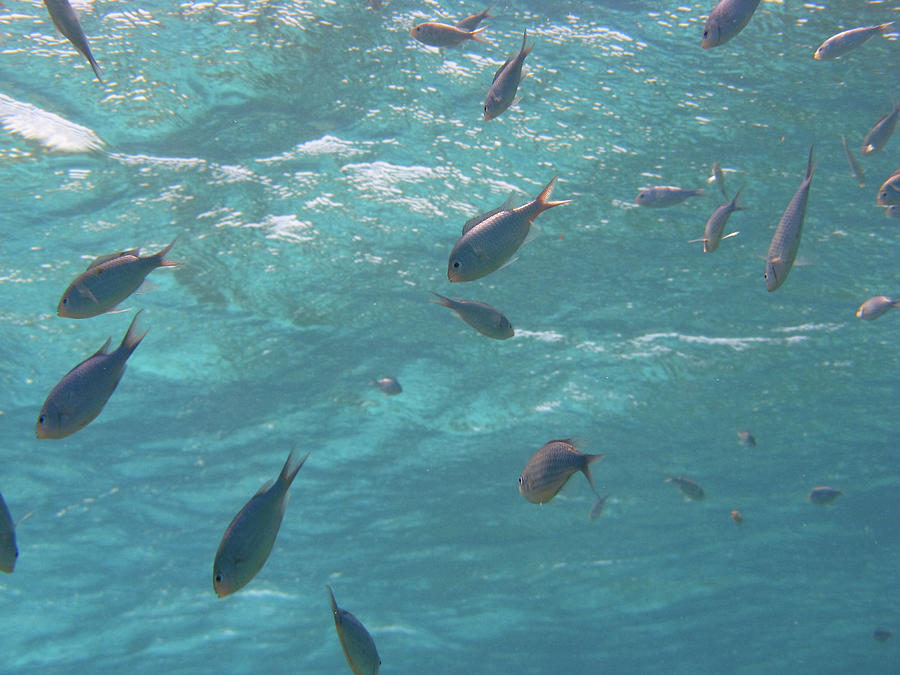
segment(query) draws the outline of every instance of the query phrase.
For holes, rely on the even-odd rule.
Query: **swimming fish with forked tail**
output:
[[[462,30],[454,26],[433,22],[425,22],[414,27],[410,33],[412,37],[426,45],[443,48],[450,48],[455,47],[468,40],[486,43],[478,34],[486,28],[484,27],[471,31]]]
[[[68,0],[44,0],[45,5],[54,24],[58,30],[88,61],[99,82],[103,83],[98,64],[93,56],[85,34],[75,13]]]
[[[722,239],[736,236],[739,232],[733,232],[723,236],[724,227],[732,213],[737,210],[743,210],[743,207],[737,206],[737,201],[742,191],[743,187],[738,191],[730,202],[719,206],[715,210],[709,218],[705,226],[704,234],[702,238],[693,240],[689,243],[703,242],[703,253],[714,252]]]
[[[721,0],[710,13],[706,23],[701,43],[704,49],[720,46],[733,38],[746,27],[761,0]]]
[[[688,189],[672,186],[655,186],[641,190],[635,199],[635,203],[642,207],[655,208],[660,208],[672,206],[681,203],[690,197],[702,195],[703,189]]]
[[[854,28],[837,33],[824,41],[816,50],[813,55],[814,60],[829,60],[843,55],[855,49],[875,35],[883,34],[894,22],[889,22],[884,24]]]
[[[350,612],[337,606],[332,589],[326,586],[329,593],[334,621],[339,639],[349,666],[354,675],[378,675],[381,663],[374,641],[362,623]]]
[[[863,140],[861,151],[862,156],[868,156],[884,148],[896,129],[900,115],[900,103],[892,103],[892,110],[880,119],[873,127]]]
[[[484,303],[469,300],[448,298],[436,293],[432,293],[440,299],[429,301],[454,310],[461,319],[482,334],[494,339],[503,340],[513,337],[514,330],[508,319],[497,309]]]
[[[594,491],[594,484],[589,465],[603,458],[606,454],[582,454],[577,448],[574,439],[551,441],[542,446],[528,461],[518,480],[518,491],[530,502],[540,504],[548,502],[556,495],[574,473],[578,471],[583,472]]]
[[[813,146],[809,151],[809,157],[806,175],[800,187],[790,201],[773,235],[767,254],[764,276],[766,287],[769,292],[774,291],[784,283],[794,263],[800,243],[811,181],[815,168],[813,160]]]
[[[533,49],[534,44],[526,48],[527,30],[524,30],[521,49],[516,55],[510,56],[496,72],[483,104],[483,113],[485,121],[489,121],[499,116],[513,103],[519,85],[522,79],[522,69],[525,59]]]
[[[856,313],[857,317],[864,320],[872,320],[876,319],[885,313],[891,308],[900,307],[900,299],[893,298],[886,296],[875,296],[870,298],[860,305]]]

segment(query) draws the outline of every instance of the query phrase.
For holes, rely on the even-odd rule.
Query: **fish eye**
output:
[[[45,416],[40,414],[38,422],[39,424],[43,424],[45,420]]]
[[[222,575],[220,574],[216,574],[215,579],[216,583],[221,583],[223,579]]]
[[[519,476],[518,480],[518,484],[521,485],[523,483],[523,479],[522,476]]]
[[[66,305],[68,302],[68,298],[67,296],[63,298],[62,303],[64,305]]]
[[[453,264],[454,269],[458,269],[460,266],[460,262],[458,261],[454,261]]]

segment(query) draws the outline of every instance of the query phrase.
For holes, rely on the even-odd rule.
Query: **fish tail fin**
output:
[[[601,460],[607,455],[604,454],[585,454],[585,464],[582,470],[586,477],[592,489],[596,492],[592,475],[590,471],[590,465],[594,462]]]
[[[746,207],[738,205],[738,200],[745,186],[742,185],[737,192],[731,201],[733,210],[745,210]]]
[[[704,190],[702,188],[693,189],[690,196],[700,196],[704,194]]]
[[[284,490],[287,491],[300,469],[308,458],[310,453],[308,452],[299,462],[296,466],[292,467],[292,465],[296,444],[290,452],[281,472],[278,480],[284,484]]]
[[[481,27],[468,33],[468,37],[473,40],[485,44],[491,44],[482,38],[479,34],[486,29],[486,25]]]
[[[892,21],[877,26],[878,32],[882,34],[895,23]]]
[[[433,295],[435,295],[440,300],[429,299],[429,302],[443,306],[452,308],[452,304],[450,299],[435,292],[431,291]]]
[[[900,298],[895,298],[897,299],[892,299],[891,306],[897,308],[895,307],[900,307]]]
[[[148,331],[141,332],[138,319],[144,310],[139,310],[135,315],[120,345],[119,349],[126,351],[126,357],[132,353],[146,335]]]
[[[549,197],[551,196],[553,189],[557,180],[558,176],[554,176],[544,188],[535,201],[537,208],[537,214],[556,206],[563,205],[568,203],[572,200],[549,201]]]
[[[523,59],[528,56],[534,47],[536,43],[532,43],[530,46],[526,47],[527,35],[527,28],[523,30],[523,38],[522,45],[520,51],[523,55]]]
[[[104,81],[101,76],[100,71],[99,65],[92,55],[93,54],[88,54],[88,59],[94,73],[96,77],[101,84],[104,84]]]
[[[177,235],[170,244],[153,256],[156,260],[158,266],[178,266],[184,264],[182,263],[165,259],[165,255],[172,249],[177,240]]]

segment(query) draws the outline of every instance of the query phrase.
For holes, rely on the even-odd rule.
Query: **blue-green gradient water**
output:
[[[408,31],[423,20],[452,21],[485,8],[476,2],[393,0],[377,11],[362,1],[134,2],[107,0],[74,4],[106,81],[102,86],[35,0],[3,0],[0,94],[0,492],[18,524],[18,567],[0,580],[2,672],[347,673],[324,585],[369,628],[388,673],[897,673],[900,642],[873,640],[876,626],[899,631],[898,311],[865,323],[854,312],[869,296],[900,294],[898,226],[875,205],[876,187],[900,166],[900,137],[863,162],[868,185],[858,188],[841,149],[840,133],[858,156],[862,138],[900,95],[897,32],[874,38],[846,58],[817,63],[813,49],[838,30],[900,19],[896,2],[762,3],[745,31],[723,47],[703,51],[699,42],[712,1],[677,3],[522,0],[498,1],[481,43],[442,51],[416,43]],[[265,567],[246,588],[223,600],[212,591],[212,561],[227,523],[262,484],[275,478],[293,445],[311,456],[296,480],[277,542]],[[105,410],[88,427],[61,441],[36,440],[34,426],[44,398],[63,375],[111,337],[116,345],[137,308],[147,334]],[[465,221],[506,201],[527,202],[556,174],[555,198],[573,201],[544,214],[516,263],[474,283],[449,284],[446,261]],[[126,300],[129,311],[75,322],[55,315],[60,294],[95,256],[138,246],[153,253],[178,237],[169,257],[184,264],[149,276],[155,288]],[[549,505],[527,503],[515,484],[528,458],[548,440],[570,437],[607,457],[592,467],[598,493],[611,495],[599,519],[587,519],[595,495],[579,473]],[[798,263],[779,291],[765,291],[763,258],[780,215],[802,181],[811,144],[817,160]],[[520,45],[524,28],[534,43],[516,105],[486,124],[480,110],[495,70]],[[510,318],[517,335],[504,343],[484,337],[429,300],[432,292],[490,303]],[[728,193],[745,188],[727,231],[741,231],[708,255],[694,242],[722,195],[706,181],[716,160],[725,168]],[[634,206],[637,191],[650,184],[705,188],[705,195],[661,211]],[[705,488],[706,501],[685,502],[669,475],[689,475]],[[806,494],[820,484],[845,492],[829,507],[811,505]],[[388,398],[368,382],[391,375],[404,392]],[[755,434],[755,448],[737,442],[741,429]]]

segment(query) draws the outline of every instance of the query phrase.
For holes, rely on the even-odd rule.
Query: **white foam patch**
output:
[[[74,153],[98,150],[104,143],[92,130],[30,104],[18,101],[0,93],[0,121],[6,131],[38,142],[43,146],[54,151]]]

